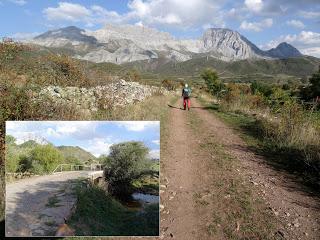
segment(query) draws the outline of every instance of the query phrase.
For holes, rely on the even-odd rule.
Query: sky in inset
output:
[[[56,146],[78,146],[98,157],[102,154],[108,154],[110,146],[113,144],[126,141],[142,141],[150,150],[150,156],[153,158],[159,158],[160,150],[160,121],[6,121],[6,134],[14,136],[16,139],[16,143],[19,144],[31,139],[43,143],[44,139]]]

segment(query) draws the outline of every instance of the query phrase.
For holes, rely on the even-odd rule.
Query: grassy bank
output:
[[[69,225],[75,229],[78,236],[117,236],[157,236],[159,233],[159,209],[158,204],[151,205],[145,208],[145,211],[139,212],[136,210],[131,210],[125,207],[102,189],[96,186],[90,185],[88,187],[86,181],[80,181],[75,188],[75,192],[78,200],[76,209],[69,221]]]
[[[266,122],[267,120],[259,118],[259,116],[238,111],[230,111],[222,105],[213,103],[207,96],[199,99],[208,110],[213,112],[222,120],[238,131],[250,148],[258,154],[263,156],[267,159],[267,163],[274,167],[288,172],[297,176],[297,181],[319,193],[320,179],[319,171],[317,169],[318,163],[316,157],[319,150],[317,146],[298,146],[295,144],[288,144],[284,141],[282,142],[272,136],[276,135],[277,128],[272,128],[270,123]],[[275,133],[269,133],[273,131]]]

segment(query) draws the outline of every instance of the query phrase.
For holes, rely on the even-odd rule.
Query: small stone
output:
[[[297,228],[301,226],[300,225],[299,223],[294,223],[293,226]]]
[[[288,218],[290,215],[290,213],[286,212],[285,214]]]
[[[305,234],[303,235],[308,236],[308,233],[306,232],[303,233]]]

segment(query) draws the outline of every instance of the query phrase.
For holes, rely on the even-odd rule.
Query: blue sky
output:
[[[78,146],[97,156],[104,154],[108,154],[110,146],[113,144],[126,141],[142,141],[150,150],[150,156],[159,158],[160,150],[160,121],[6,121],[6,134],[13,135],[17,140],[17,144],[20,144],[30,139],[38,141],[43,138],[50,142],[56,146]]]
[[[0,0],[0,36],[12,36],[18,38],[30,37],[48,30],[70,25],[74,25],[83,28],[93,30],[100,28],[107,23],[118,24],[137,24],[156,28],[162,31],[169,32],[178,38],[199,38],[206,27],[225,27],[238,31],[261,48],[268,49],[283,41],[290,43],[306,54],[320,57],[320,0],[241,0],[236,1],[226,0],[106,0],[92,0],[88,1],[80,0],[73,1],[37,0]]]

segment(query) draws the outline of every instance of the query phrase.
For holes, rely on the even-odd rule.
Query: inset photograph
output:
[[[160,152],[160,121],[6,121],[5,147],[6,193],[5,226],[6,237],[59,236],[159,236],[159,182]]]

